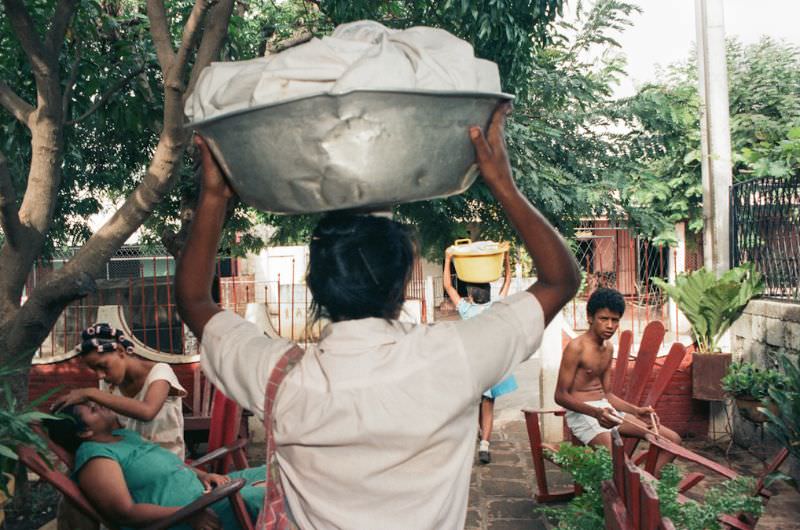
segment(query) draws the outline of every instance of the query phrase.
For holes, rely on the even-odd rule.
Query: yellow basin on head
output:
[[[458,239],[446,250],[451,254],[458,278],[463,281],[475,283],[483,283],[495,281],[503,275],[503,256],[509,249],[509,244],[505,242],[480,241],[474,243],[469,239]]]

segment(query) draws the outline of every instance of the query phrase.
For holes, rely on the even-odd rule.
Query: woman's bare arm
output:
[[[504,128],[506,117],[512,107],[506,102],[494,112],[486,137],[480,127],[471,127],[470,135],[476,150],[478,163],[485,182],[506,213],[510,221],[520,236],[534,263],[537,273],[537,280],[528,290],[539,300],[544,313],[545,323],[549,323],[556,314],[576,294],[580,281],[580,276],[577,262],[562,238],[552,226],[518,189],[513,179],[504,139]]]

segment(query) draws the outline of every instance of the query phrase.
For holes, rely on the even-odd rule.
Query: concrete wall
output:
[[[736,321],[731,330],[733,356],[735,360],[744,360],[756,363],[765,367],[775,367],[776,353],[783,348],[789,354],[800,355],[800,305],[768,300],[752,300],[740,319]],[[733,408],[734,439],[740,446],[759,449],[770,458],[781,447],[762,428],[742,418]],[[784,467],[796,480],[800,480],[800,462],[792,459]]]

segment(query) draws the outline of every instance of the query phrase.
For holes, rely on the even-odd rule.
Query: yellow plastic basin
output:
[[[453,245],[447,249],[451,253],[457,276],[460,280],[475,283],[483,283],[495,281],[503,275],[503,257],[509,248],[509,244],[505,242],[498,243],[490,241],[473,242],[469,239],[460,239],[455,241]]]

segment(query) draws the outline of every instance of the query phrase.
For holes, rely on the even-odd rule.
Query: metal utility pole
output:
[[[699,91],[701,102],[700,110],[704,230],[704,263],[707,269],[722,273],[730,268],[730,205],[729,190],[732,183],[731,150],[727,69],[723,11],[723,0],[695,0],[697,33],[697,48]]]

